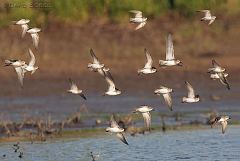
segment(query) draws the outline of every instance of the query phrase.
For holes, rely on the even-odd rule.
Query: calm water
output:
[[[222,161],[239,160],[240,156],[239,150],[240,148],[240,141],[239,137],[240,131],[240,126],[229,126],[225,135],[221,135],[221,129],[209,129],[189,131],[173,131],[165,133],[160,132],[156,132],[146,135],[140,135],[136,137],[127,136],[127,139],[130,145],[127,146],[122,143],[112,135],[108,135],[100,136],[97,138],[71,139],[51,142],[28,144],[30,143],[21,143],[24,154],[24,158],[20,159],[18,157],[18,153],[14,153],[12,149],[12,144],[0,144],[0,155],[6,154],[5,158],[0,158],[0,160],[13,161],[19,160],[30,161],[88,161],[92,159],[89,156],[90,151],[100,155],[98,160],[105,161],[119,161],[123,160],[130,161],[139,161],[180,160],[182,161],[187,160],[196,161],[194,160],[215,161]]]

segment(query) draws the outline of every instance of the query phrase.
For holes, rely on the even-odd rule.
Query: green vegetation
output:
[[[229,14],[236,14],[240,12],[240,0],[233,0],[229,1],[225,0],[2,0],[0,3],[0,20],[1,24],[5,24],[7,21],[22,18],[29,18],[36,21],[34,23],[39,23],[48,22],[49,18],[54,18],[63,21],[73,23],[83,23],[88,21],[94,18],[101,18],[101,19],[119,23],[126,20],[129,15],[128,11],[134,9],[143,11],[147,17],[152,18],[163,15],[170,10],[176,14],[189,18],[193,16],[196,10],[203,9],[210,9],[216,11],[224,11]]]

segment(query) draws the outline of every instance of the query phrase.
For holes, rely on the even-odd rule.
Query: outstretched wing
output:
[[[227,121],[223,121],[221,122],[222,128],[222,133],[224,134],[226,130],[227,125]]]
[[[225,76],[224,77],[224,73],[220,72],[218,74],[217,72],[218,78],[219,76],[220,82],[224,85],[226,85],[227,89],[230,90],[230,86]]]
[[[142,22],[134,29],[137,30],[145,26],[146,25],[146,21]]]
[[[86,96],[82,93],[78,94],[85,100],[87,100]]]
[[[124,143],[127,145],[129,145],[124,136],[123,133],[118,133],[116,134],[119,139]]]
[[[109,90],[108,88],[109,91],[114,91],[115,89],[115,84],[112,76],[110,72],[109,71],[105,71],[104,74],[105,79],[107,82],[109,86]]]
[[[78,90],[78,89],[77,85],[73,82],[71,78],[69,78],[70,86],[70,90]]]
[[[205,17],[211,17],[211,15],[210,10],[198,10],[198,12],[202,12],[205,13]]]
[[[130,10],[132,11],[128,11],[135,14],[135,18],[142,18],[142,12],[137,10]]]
[[[18,79],[20,83],[21,87],[23,87],[23,86],[24,72],[25,74],[23,67],[17,67],[15,68],[18,78]]]
[[[24,37],[26,33],[29,28],[27,24],[23,24],[21,25],[22,29],[22,37]]]
[[[173,42],[171,34],[169,33],[166,42],[167,40],[166,47],[166,60],[174,60],[175,59],[174,54]]]
[[[170,93],[165,93],[164,92],[163,97],[165,101],[165,102],[171,111],[173,110],[172,107],[172,99]]]
[[[146,113],[142,113],[142,114],[146,128],[150,131],[151,129],[151,114],[148,112],[144,112]]]
[[[93,63],[97,64],[101,64],[100,63],[98,59],[94,53],[92,48],[91,50],[90,48],[90,52],[92,59],[93,57]]]
[[[119,128],[119,126],[115,120],[114,115],[112,115],[110,119],[110,127],[113,128]]]
[[[193,88],[190,84],[190,82],[189,84],[186,80],[185,83],[187,87],[188,93],[188,98],[194,98],[195,97],[195,93]]]
[[[152,67],[153,61],[151,56],[146,48],[145,47],[145,51],[144,49],[147,61],[144,67],[144,68],[151,69]]]
[[[30,57],[29,66],[33,66],[32,67],[35,65],[35,61],[36,61],[35,57],[31,49],[29,49],[29,53]]]
[[[216,68],[218,67],[219,69],[220,66],[213,58],[212,63],[213,67]]]
[[[39,37],[38,33],[32,33],[31,36],[32,36],[33,44],[35,47],[36,49],[38,47],[39,41]]]

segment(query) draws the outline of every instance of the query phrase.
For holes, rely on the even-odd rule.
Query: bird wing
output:
[[[212,24],[215,20],[216,19],[211,19],[208,24],[208,25]]]
[[[227,125],[227,121],[221,121],[222,129],[222,133],[224,134],[226,130]]]
[[[39,37],[38,33],[33,33],[31,34],[34,46],[37,48],[39,43]]]
[[[219,64],[213,59],[212,62],[212,64],[214,68],[221,68]]]
[[[29,49],[29,53],[30,57],[29,66],[32,66],[32,68],[35,64],[36,60],[34,55],[31,49]]]
[[[112,76],[110,72],[109,71],[105,71],[104,74],[105,79],[109,85],[109,89],[107,90],[111,91],[114,91],[115,89],[115,84]]]
[[[100,63],[98,59],[94,53],[92,48],[91,50],[90,48],[90,53],[93,59],[93,63],[97,64],[101,64]]]
[[[86,96],[82,93],[78,94],[85,100],[87,100]]]
[[[173,42],[171,34],[169,34],[166,41],[167,41],[166,46],[166,60],[174,60],[175,59],[174,54]]]
[[[24,37],[26,33],[29,28],[27,24],[23,24],[21,25],[22,29],[22,37]]]
[[[110,127],[113,128],[119,128],[119,126],[115,120],[114,115],[112,115],[110,119]]]
[[[15,69],[19,80],[21,85],[21,87],[23,87],[23,83],[24,75],[25,71],[24,73],[23,67],[16,67]]]
[[[163,97],[165,101],[165,102],[171,111],[173,110],[172,107],[172,99],[170,93],[166,93],[162,95],[164,96]]]
[[[137,10],[131,10],[130,12],[135,14],[135,18],[142,18],[142,12]]]
[[[217,72],[218,78],[219,76],[220,81],[224,86],[225,84],[230,91],[230,86],[225,76],[224,77],[224,73],[220,72],[218,74]]]
[[[147,61],[144,67],[145,68],[151,69],[152,67],[153,61],[151,56],[146,48],[145,47],[145,51],[144,49]]]
[[[141,28],[146,25],[146,21],[142,22],[134,29],[137,30]]]
[[[211,17],[211,14],[209,10],[205,10],[205,17]]]
[[[185,83],[187,87],[188,93],[188,98],[194,98],[195,97],[195,93],[193,88],[190,84],[190,82],[189,84],[186,80]]]
[[[129,145],[123,134],[124,133],[118,133],[116,134],[119,139],[124,143],[127,145]]]
[[[77,85],[73,82],[71,78],[69,78],[70,86],[70,90],[78,90],[78,89]]]
[[[202,12],[205,13],[205,17],[211,17],[211,15],[210,10],[198,10],[198,12]]]
[[[151,126],[151,114],[149,112],[146,112],[142,113],[142,114],[144,121],[145,125],[150,132]]]

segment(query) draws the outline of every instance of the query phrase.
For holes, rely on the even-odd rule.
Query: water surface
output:
[[[185,160],[226,161],[230,161],[239,160],[240,156],[239,150],[240,146],[239,133],[240,135],[240,126],[229,126],[227,133],[223,135],[220,128],[195,130],[191,131],[170,131],[165,133],[159,132],[154,132],[150,134],[133,137],[127,135],[126,137],[130,145],[128,147],[112,135],[107,134],[96,138],[89,138],[69,139],[58,141],[48,141],[44,143],[36,143],[32,144],[28,143],[21,143],[24,154],[24,159],[18,159],[18,153],[14,153],[12,149],[12,144],[6,143],[0,144],[0,155],[6,154],[5,158],[2,157],[1,160],[12,161],[20,160],[29,161],[88,161],[92,159],[89,156],[90,151],[100,155],[98,160],[103,161],[118,161],[122,160],[135,161],[142,161],[179,160],[183,161]]]

